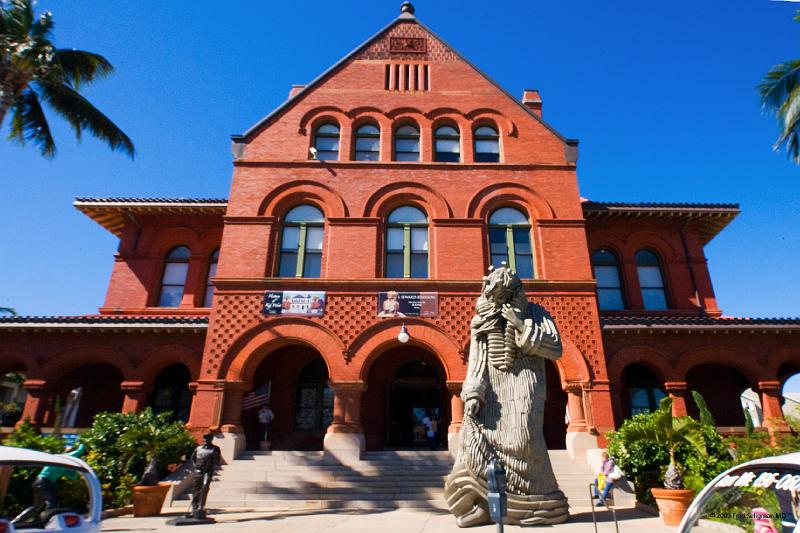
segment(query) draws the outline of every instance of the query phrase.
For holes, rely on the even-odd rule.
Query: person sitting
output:
[[[601,471],[599,472],[595,482],[594,496],[599,499],[598,506],[604,506],[610,492],[613,487],[614,482],[613,475],[616,466],[613,458],[611,458],[607,452],[603,450],[602,455],[602,460]]]

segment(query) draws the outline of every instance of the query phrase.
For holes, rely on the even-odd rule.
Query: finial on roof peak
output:
[[[412,15],[415,13],[415,9],[412,3],[408,1],[405,1],[401,6],[401,13],[408,13]]]

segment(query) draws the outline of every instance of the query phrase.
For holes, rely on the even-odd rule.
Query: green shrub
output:
[[[140,413],[120,413],[104,412],[96,415],[92,427],[80,435],[80,441],[90,449],[86,459],[98,475],[104,494],[104,507],[118,507],[130,503],[131,487],[139,482],[149,462],[155,457],[155,468],[159,478],[167,473],[166,466],[173,463],[181,462],[191,451],[196,444],[193,436],[186,429],[182,422],[170,422],[171,413],[155,414],[149,407]]]
[[[649,489],[655,487],[661,487],[665,472],[670,463],[670,447],[664,439],[656,437],[664,434],[665,417],[661,411],[668,404],[671,409],[671,402],[662,402],[662,407],[654,413],[639,414],[625,420],[619,430],[607,433],[609,454],[615,458],[617,464],[634,484],[637,500],[651,504],[655,503]],[[675,462],[683,467],[685,487],[698,489],[731,464],[726,450],[727,445],[713,426],[702,424],[688,417],[670,417],[670,428],[675,420],[678,426],[688,424],[698,431],[701,442],[697,442],[698,447],[687,442],[674,444]]]
[[[14,468],[12,474],[5,499],[0,507],[0,516],[12,517],[18,514],[32,503],[32,484],[40,472],[42,468]],[[37,450],[57,454],[63,452],[66,441],[59,435],[42,435],[36,427],[26,420],[7,437],[3,444],[9,446]],[[88,490],[82,479],[60,479],[57,484],[57,493],[61,507],[70,508],[78,512],[84,512],[88,501]]]

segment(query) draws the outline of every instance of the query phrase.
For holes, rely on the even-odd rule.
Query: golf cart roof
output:
[[[50,465],[70,468],[82,470],[87,470],[86,463],[82,460],[64,455],[56,455],[38,451],[22,448],[4,446],[0,446],[0,465],[6,466],[17,465],[27,465],[32,464],[45,466]]]

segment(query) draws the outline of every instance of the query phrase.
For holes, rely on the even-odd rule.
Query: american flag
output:
[[[262,386],[255,389],[244,396],[242,402],[242,409],[247,410],[255,408],[269,402],[271,391],[271,380]]]

